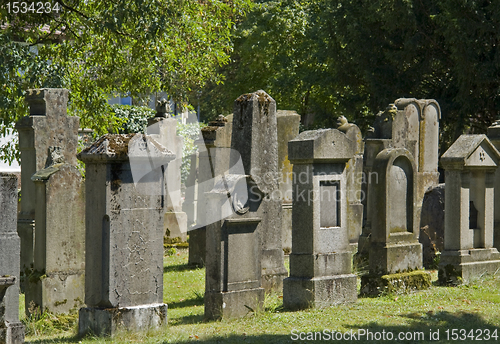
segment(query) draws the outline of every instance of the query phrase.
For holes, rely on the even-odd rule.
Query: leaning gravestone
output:
[[[86,253],[85,302],[88,308],[81,308],[79,316],[79,334],[91,332],[97,335],[113,335],[118,329],[141,330],[166,324],[167,306],[163,301],[163,205],[165,198],[163,175],[164,165],[176,157],[150,136],[138,135],[106,135],[80,153],[79,157],[86,165]],[[144,167],[143,174],[133,174],[135,170]]]
[[[444,250],[441,254],[439,266],[439,280],[442,284],[467,282],[486,273],[495,274],[500,268],[500,254],[493,244],[494,208],[494,175],[500,160],[500,154],[485,135],[461,135],[441,157],[441,163],[445,171],[445,225]]]
[[[20,267],[20,240],[16,228],[16,221],[18,197],[17,190],[17,178],[14,174],[0,173],[0,343],[11,344],[19,344],[24,343],[24,328],[22,324],[19,320],[19,289]]]
[[[24,117],[15,124],[19,134],[19,148],[21,155],[21,179],[22,185],[21,212],[18,217],[18,231],[21,241],[21,274],[30,273],[29,269],[33,269],[34,259],[34,240],[36,196],[35,185],[31,178],[36,172],[47,167],[50,159],[49,147],[57,147],[61,148],[61,154],[67,164],[76,165],[76,152],[78,144],[78,137],[79,117],[67,116],[68,89],[50,89],[29,89],[25,98],[29,108],[30,115]]]
[[[294,178],[293,189],[294,190],[292,224],[292,252],[290,256],[290,276],[284,280],[283,291],[283,304],[286,309],[301,309],[311,307],[324,307],[340,303],[357,301],[357,277],[352,272],[352,254],[349,242],[347,207],[347,174],[346,163],[355,156],[357,143],[351,140],[343,133],[335,129],[305,131],[289,142],[289,158],[293,165]]]
[[[372,234],[369,255],[369,275],[362,276],[361,285],[361,294],[376,294],[386,291],[424,289],[430,287],[430,275],[420,270],[422,266],[422,246],[419,242],[419,226],[417,221],[416,198],[417,200],[416,167],[412,156],[406,149],[394,148],[382,150],[376,157],[372,168],[377,174],[379,182],[370,184],[370,195],[376,195],[369,200],[373,201],[369,205],[372,209]]]
[[[282,291],[282,280],[287,276],[287,271],[284,265],[284,258],[281,234],[282,229],[281,220],[282,213],[281,198],[279,187],[280,173],[278,169],[278,149],[276,103],[266,92],[260,90],[254,93],[241,95],[235,102],[234,106],[231,145],[230,171],[237,165],[237,161],[242,161],[245,175],[250,175],[259,185],[263,193],[269,196],[263,203],[262,221],[259,226],[259,232],[261,253],[262,285],[266,291]]]

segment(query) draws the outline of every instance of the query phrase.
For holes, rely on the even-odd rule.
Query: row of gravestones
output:
[[[186,199],[197,199],[197,208],[186,208],[187,216],[196,214],[196,222],[189,220],[191,226],[206,224],[190,232],[190,261],[206,264],[205,314],[209,318],[241,316],[262,306],[265,291],[282,289],[285,308],[294,309],[354,301],[357,297],[356,276],[352,274],[352,247],[359,241],[359,250],[370,252],[370,274],[362,278],[362,291],[368,293],[399,287],[423,288],[429,285],[429,275],[422,271],[422,248],[418,241],[421,209],[425,191],[438,183],[438,142],[440,109],[435,101],[400,99],[379,114],[369,137],[363,142],[358,128],[341,117],[338,129],[307,131],[297,135],[298,115],[277,112],[274,100],[262,91],[237,98],[231,123],[222,118],[203,130],[203,142],[207,146],[194,161],[198,188],[188,189]],[[1,262],[10,262],[0,272],[0,296],[5,304],[3,333],[7,343],[19,341],[22,333],[17,311],[19,245],[22,259],[32,253],[32,260],[24,264],[27,312],[37,309],[64,312],[80,307],[80,333],[112,334],[118,328],[138,329],[165,324],[167,306],[162,303],[162,265],[165,210],[180,212],[168,199],[164,181],[177,153],[164,147],[175,134],[160,110],[148,135],[105,135],[78,156],[86,165],[85,189],[75,166],[78,118],[66,116],[67,90],[44,89],[28,92],[29,115],[18,123],[22,164],[23,194],[17,227],[21,238],[21,245],[15,233],[16,196],[12,176],[2,175],[1,201],[2,207]],[[499,255],[493,241],[494,217],[500,216],[493,208],[495,173],[500,154],[485,135],[461,136],[440,159],[446,171],[446,210],[444,250],[441,255],[440,280],[444,283],[468,280],[485,272],[494,272],[500,265]],[[284,266],[282,231],[289,225],[291,221],[292,241],[289,278]],[[133,175],[138,166],[149,166],[149,172],[139,183]],[[493,136],[499,131],[494,125],[488,133]],[[278,132],[285,133],[286,141],[278,140]],[[32,237],[36,223],[36,241]]]

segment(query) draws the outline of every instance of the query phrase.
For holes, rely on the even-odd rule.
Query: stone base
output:
[[[426,289],[431,286],[431,276],[429,272],[420,270],[409,272],[385,275],[381,276],[369,275],[362,276],[361,281],[361,295],[377,295],[381,293],[404,293],[413,291]]]
[[[6,322],[0,327],[0,343],[11,344],[20,344],[24,343],[25,332],[23,324],[20,322]]]
[[[205,318],[209,320],[217,320],[223,318],[235,318],[242,317],[246,315],[263,309],[264,305],[265,292],[263,288],[257,288],[251,289],[227,292],[205,292]]]
[[[175,238],[180,237],[184,243],[187,239],[187,217],[186,213],[182,212],[166,212],[164,215],[164,237]]]
[[[439,266],[439,283],[443,285],[449,285],[447,284],[457,285],[462,283],[466,283],[485,274],[493,274],[500,269],[500,254],[496,248],[492,248],[488,249],[478,249],[454,251],[443,251],[441,254]]]
[[[152,328],[158,328],[167,324],[167,304],[154,304],[150,305],[144,305],[131,307],[111,308],[81,308],[79,312],[79,337],[89,333],[98,336],[113,336],[118,331],[126,330],[129,331],[143,331]]]
[[[76,311],[83,305],[85,280],[85,272],[82,270],[72,274],[61,272],[49,273],[41,279],[39,279],[34,283],[28,279],[26,285],[26,297],[25,308],[26,314],[30,314],[29,310],[33,308],[31,304],[34,302],[41,312],[45,311],[49,311],[55,314],[67,314],[72,310]]]
[[[422,264],[423,260],[422,255],[422,246],[419,242],[409,243],[374,243],[372,242],[369,255],[369,266],[370,274],[375,275],[380,275],[394,274],[404,271],[413,271],[422,269]]]
[[[262,286],[266,293],[275,291],[280,293],[283,289],[283,279],[288,277],[288,272],[284,265],[284,254],[282,249],[276,249],[272,250],[262,250],[261,265],[262,272],[261,276]]]
[[[310,279],[291,277],[284,279],[283,296],[283,304],[285,309],[294,310],[310,308],[322,308],[337,304],[352,302],[357,301],[357,277],[353,274],[347,274],[343,275],[322,277],[317,277]]]
[[[203,227],[189,231],[189,249],[188,264],[192,265],[205,266],[206,256],[206,227]]]

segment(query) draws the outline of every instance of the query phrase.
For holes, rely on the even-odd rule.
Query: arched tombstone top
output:
[[[374,201],[375,212],[373,212],[372,227],[373,242],[409,242],[418,240],[418,231],[416,227],[417,224],[415,219],[416,183],[415,173],[416,169],[414,158],[408,150],[399,148],[389,148],[380,152],[375,159],[373,170],[377,176],[373,190],[375,194]]]

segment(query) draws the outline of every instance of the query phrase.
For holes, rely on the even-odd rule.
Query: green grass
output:
[[[75,337],[77,321],[68,327],[45,326],[48,330],[27,336],[27,342],[34,343],[180,343],[197,341],[204,343],[301,343],[305,341],[291,341],[291,333],[294,329],[305,332],[312,331],[334,330],[344,332],[361,329],[377,332],[388,331],[396,334],[400,332],[423,332],[426,340],[414,341],[412,343],[422,343],[429,342],[429,330],[435,331],[439,329],[441,341],[432,341],[432,343],[445,342],[446,335],[444,331],[454,329],[497,329],[500,342],[500,276],[482,278],[473,285],[454,287],[445,287],[433,286],[428,290],[412,294],[390,295],[368,298],[359,298],[357,303],[321,309],[293,312],[287,312],[282,309],[282,296],[278,294],[267,295],[265,305],[265,310],[240,319],[205,322],[203,318],[204,269],[187,267],[187,250],[177,250],[176,254],[164,258],[164,301],[169,305],[168,314],[168,327],[143,333],[121,333],[112,339],[86,338],[80,339]],[[352,343],[372,343],[372,340],[359,340]],[[54,319],[48,318],[44,322],[54,322]],[[401,341],[408,344],[413,341]],[[472,341],[466,340],[461,343],[467,343]]]

